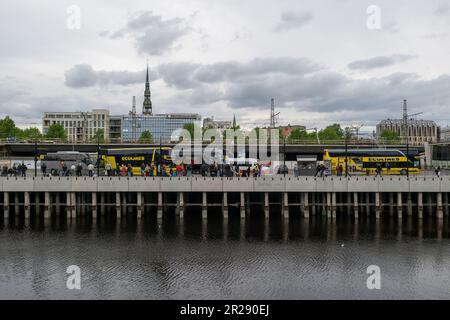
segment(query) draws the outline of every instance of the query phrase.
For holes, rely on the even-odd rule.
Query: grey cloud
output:
[[[450,12],[450,5],[447,3],[442,3],[442,4],[438,6],[434,13],[436,15],[448,15]]]
[[[311,13],[305,12],[296,12],[286,11],[281,14],[280,21],[276,27],[275,26],[274,31],[278,32],[287,31],[293,29],[300,28],[304,26],[308,23],[313,19],[313,15]]]
[[[180,18],[176,18],[165,20],[160,16],[155,14],[151,11],[147,11],[138,14],[130,18],[130,19],[125,27],[112,33],[110,36],[113,39],[128,36],[133,39],[138,50],[141,53],[152,55],[161,55],[172,48],[178,39],[187,34],[189,29],[186,26],[186,21]]]
[[[320,66],[307,59],[300,58],[279,57],[281,58],[258,58],[246,63],[242,63],[235,61],[222,62],[209,65],[205,65],[186,63],[182,63],[166,64],[159,67],[159,73],[166,83],[179,89],[190,89],[203,84],[219,83],[226,81],[232,82],[254,77],[267,76],[271,74],[284,74],[289,75],[308,74],[321,70]]]
[[[72,88],[84,88],[96,86],[121,85],[129,85],[141,83],[145,82],[145,70],[136,72],[122,71],[95,71],[92,66],[87,64],[77,64],[65,72],[65,85]],[[153,80],[157,79],[157,75],[150,71],[150,78]]]
[[[420,110],[445,110],[443,106],[450,104],[450,75],[446,75],[430,80],[422,80],[417,74],[409,73],[394,73],[385,77],[362,80],[355,80],[339,73],[326,70],[319,70],[311,73],[283,73],[267,74],[263,73],[232,79],[225,77],[220,78],[220,82],[204,81],[191,77],[188,84],[184,84],[189,90],[183,91],[184,99],[194,106],[213,104],[219,101],[225,102],[229,107],[240,109],[252,108],[257,112],[269,112],[270,98],[275,97],[280,108],[287,107],[293,107],[299,111],[325,113],[343,113],[348,115],[349,119],[353,116],[364,115],[365,121],[376,121],[387,116],[394,117],[400,117],[402,100],[407,98],[411,104]],[[201,69],[207,66],[190,65],[189,74],[196,74],[195,68]],[[177,86],[171,78],[173,87]],[[174,69],[172,75],[178,74]]]
[[[375,57],[368,59],[362,60],[358,60],[353,62],[348,65],[348,68],[354,70],[367,70],[386,67],[409,60],[415,57],[411,55],[393,55],[391,56],[381,56]]]

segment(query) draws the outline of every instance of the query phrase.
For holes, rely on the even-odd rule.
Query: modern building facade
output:
[[[44,113],[43,122],[43,134],[47,134],[48,128],[52,125],[57,124],[62,125],[67,135],[68,142],[75,143],[83,143],[92,142],[98,130],[103,130],[105,140],[108,140],[110,127],[109,122],[110,120],[109,115],[109,111],[105,109],[95,109],[89,112],[48,112]]]
[[[160,141],[164,143],[170,142],[173,135],[177,135],[177,132],[184,127],[185,124],[194,124],[201,127],[201,116],[198,114],[156,114],[154,115],[130,115],[122,116],[122,142],[138,142],[143,132],[148,131],[152,134],[154,142],[158,142]]]
[[[405,134],[403,133],[404,129],[404,121],[400,119],[387,119],[382,121],[377,125],[376,130],[377,138],[386,130],[392,131],[399,134],[401,138],[401,142],[405,144],[408,140],[410,144],[417,145],[422,145],[425,143],[434,143],[438,142],[439,138],[439,128],[435,121],[427,120],[407,120],[407,130]]]
[[[447,127],[441,128],[440,131],[440,139],[439,137],[440,142],[450,142],[450,128],[448,125]]]
[[[111,115],[109,119],[109,142],[112,143],[122,143],[122,116],[120,115]]]

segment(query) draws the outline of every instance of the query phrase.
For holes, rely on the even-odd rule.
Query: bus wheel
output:
[[[402,176],[407,175],[407,171],[403,169],[403,171],[402,169],[400,173]]]

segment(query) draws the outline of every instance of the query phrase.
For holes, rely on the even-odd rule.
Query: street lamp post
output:
[[[284,178],[286,175],[286,137],[284,134],[284,138],[283,153],[283,168]]]
[[[100,150],[99,135],[97,135],[97,177],[100,177]]]
[[[34,161],[34,167],[35,169],[34,176],[37,177],[37,162],[38,158],[36,157],[38,157],[37,152],[37,141],[35,138],[34,151],[34,156],[35,154]]]

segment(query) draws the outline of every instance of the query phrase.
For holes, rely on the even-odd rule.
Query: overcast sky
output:
[[[321,127],[334,122],[349,124],[365,124],[370,130],[380,119],[401,117],[403,99],[409,100],[410,113],[425,112],[421,117],[435,120],[442,125],[449,123],[450,83],[450,1],[391,0],[387,1],[333,0],[182,0],[161,1],[147,0],[70,0],[1,0],[0,6],[0,118],[10,114],[20,126],[40,125],[43,111],[74,111],[108,108],[112,114],[125,114],[130,110],[133,95],[137,96],[138,110],[142,108],[146,63],[149,62],[154,113],[189,112],[231,120],[234,113],[239,123],[248,125],[268,125],[270,113],[270,98],[275,98],[281,124],[302,124],[308,127]],[[366,9],[374,4],[381,9],[380,29],[373,29],[374,12]],[[76,28],[75,11],[67,11],[73,4],[80,9],[80,29]]]

